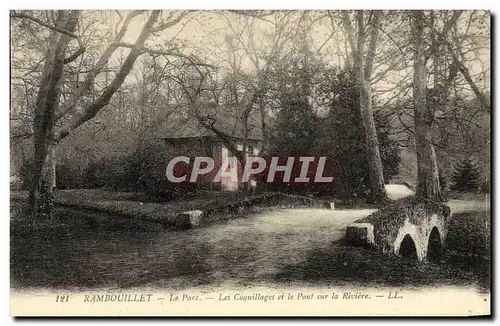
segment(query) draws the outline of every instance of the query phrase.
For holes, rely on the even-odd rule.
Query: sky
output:
[[[177,40],[183,40],[186,44],[185,52],[194,51],[204,59],[218,66],[228,66],[220,57],[228,57],[222,52],[228,49],[226,35],[232,35],[244,28],[248,28],[252,31],[256,52],[264,52],[269,51],[271,42],[269,36],[273,31],[274,16],[267,16],[262,20],[254,19],[251,26],[245,26],[245,17],[231,13],[223,14],[217,11],[199,11],[190,13],[182,22],[173,28],[164,31],[159,35],[150,39],[147,44],[152,47],[161,48],[175,36]],[[322,44],[321,55],[323,60],[336,65],[343,64],[343,58],[348,50],[343,29],[339,26],[332,27],[330,20],[324,15],[326,11],[316,11],[310,13],[306,19],[310,22],[314,22],[309,31],[309,39],[314,49],[318,49]],[[469,60],[476,59],[467,63],[472,75],[489,69],[490,57],[490,44],[481,38],[482,45],[487,45],[475,52],[465,54]],[[137,38],[145,21],[145,17],[139,17],[133,20],[124,40],[131,43]],[[406,70],[398,72],[390,72],[387,79],[379,85],[382,90],[390,86],[390,81],[397,82],[411,71],[412,62],[410,61]],[[379,52],[375,59],[375,66],[378,66],[379,53],[390,47],[394,48],[394,44],[390,44],[391,35],[384,35],[380,32],[378,37],[384,39],[384,43],[378,45]],[[113,11],[109,11],[104,14],[103,26],[113,26],[118,20],[118,15]],[[247,56],[243,54],[242,69],[247,72],[254,74],[257,70],[255,65]],[[468,25],[468,12],[465,12],[458,24],[459,30],[465,30]],[[296,26],[303,12],[295,10],[292,21],[296,23],[290,26]],[[251,45],[247,31],[241,37],[248,49]],[[374,75],[388,67],[382,64],[375,70]],[[489,73],[486,80],[478,81],[489,85]],[[172,11],[165,11],[161,14],[165,17]],[[409,44],[399,44],[398,45],[408,48]],[[484,28],[489,30],[489,20]],[[482,33],[488,38],[490,32]],[[260,60],[261,68],[264,64],[264,60]],[[237,52],[244,54],[243,49]],[[289,32],[296,32],[292,28]]]
[[[254,75],[266,65],[262,57],[258,58],[259,69],[242,48],[235,35],[241,35],[241,41],[246,49],[259,54],[268,53],[272,47],[272,36],[275,32],[275,22],[284,17],[283,13],[266,16],[262,19],[251,19],[246,16],[233,13],[214,11],[195,11],[190,13],[177,25],[149,38],[147,43],[148,47],[160,49],[171,46],[173,41],[181,45],[181,50],[184,54],[195,53],[204,61],[227,70],[231,70],[227,62],[229,45],[227,36],[231,35],[241,61],[241,71]],[[349,51],[343,27],[338,22],[334,27],[325,11],[313,11],[304,16],[304,11],[295,11],[289,16],[290,22],[283,35],[293,34],[296,40],[301,30],[298,26],[309,26],[308,39],[313,50],[321,49],[319,54],[323,61],[336,65],[343,65],[345,57]],[[407,38],[406,31],[395,30],[388,33],[380,32],[378,50],[375,60],[374,76],[388,68],[391,60],[399,55],[397,48],[409,54],[404,65],[396,70],[391,70],[386,73],[384,78],[373,85],[377,94],[389,98],[392,93],[384,91],[390,90],[405,77],[410,76],[412,71],[411,49],[409,44],[401,43],[401,39]],[[120,15],[115,11],[101,11],[85,12],[83,16],[84,23],[88,23],[90,19],[98,21],[97,30],[102,36],[105,31],[113,33],[115,24],[119,21]],[[487,46],[465,55],[470,59],[474,57],[477,59],[466,63],[472,75],[489,69],[490,57],[489,42],[481,40]],[[123,40],[124,42],[133,43],[138,36],[147,18],[145,14],[133,19]],[[125,57],[129,49],[121,48],[113,55],[111,66],[116,65]],[[464,13],[458,25],[460,30],[468,29],[468,13]],[[180,11],[163,11],[161,18],[168,21],[170,16],[175,17],[179,16]],[[102,50],[109,44],[97,36],[93,44]],[[489,87],[489,73],[481,80],[477,77],[477,82],[484,87]],[[138,62],[134,70],[127,78],[126,83],[137,78]],[[383,58],[384,53],[388,50],[395,51],[393,58]],[[22,50],[13,48],[11,55],[16,56],[23,55]],[[125,16],[129,11],[120,11],[121,16]],[[489,20],[484,28],[489,31]],[[483,33],[486,37],[489,41],[489,32]],[[400,25],[405,27],[405,21]],[[16,70],[11,73],[16,76]]]

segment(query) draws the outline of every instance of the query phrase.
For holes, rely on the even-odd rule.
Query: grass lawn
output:
[[[460,200],[473,200],[482,201],[486,200],[491,197],[490,196],[489,194],[473,192],[456,192],[452,191],[454,192],[449,192],[445,195],[449,200],[453,199]]]
[[[202,191],[192,196],[161,202],[151,202],[142,193],[126,192],[118,192],[99,189],[73,189],[71,190],[59,190],[55,192],[55,199],[56,205],[78,209],[82,209],[91,212],[103,212],[115,215],[152,221],[162,220],[172,217],[181,212],[192,210],[203,210],[207,209],[228,203],[240,201],[247,197],[248,194],[237,192],[224,192]],[[21,212],[28,198],[28,191],[16,191],[11,193],[11,219],[15,220],[21,217]]]

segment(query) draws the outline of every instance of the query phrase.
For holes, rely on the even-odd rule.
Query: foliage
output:
[[[394,242],[399,231],[400,226],[403,224],[404,220],[408,218],[410,223],[415,225],[419,225],[426,219],[435,214],[439,216],[447,223],[451,216],[451,211],[448,206],[422,197],[415,196],[412,196],[396,200],[370,215],[356,221],[356,223],[371,223],[374,227],[375,232],[374,237],[375,245],[385,252],[388,252],[393,249]]]
[[[274,97],[279,99],[279,107],[273,127],[274,132],[271,141],[271,150],[274,156],[327,156],[327,171],[334,176],[334,185],[316,184],[289,184],[267,185],[275,190],[299,192],[318,192],[325,195],[329,194],[344,198],[366,198],[369,194],[369,175],[365,141],[365,134],[359,106],[359,94],[354,71],[350,69],[340,70],[336,67],[331,67],[319,61],[309,52],[302,50],[295,56],[281,60],[271,69],[268,78]],[[388,181],[397,174],[400,160],[398,146],[389,136],[390,126],[387,112],[380,110],[375,115],[382,161],[384,168],[384,177]]]
[[[277,61],[275,65],[271,67],[267,77],[270,77],[271,91],[272,96],[278,100],[280,110],[277,114],[272,141],[274,149],[285,148],[298,155],[302,154],[306,155],[310,154],[319,134],[318,126],[319,122],[319,118],[313,107],[312,99],[321,95],[316,93],[314,88],[321,82],[323,64],[311,55],[307,49],[303,49],[296,54],[289,56]]]
[[[104,156],[97,160],[92,160],[86,167],[82,167],[69,161],[63,162],[57,166],[57,187],[61,189],[84,188],[105,188],[123,191],[142,191],[153,194],[162,193],[165,189],[164,178],[165,150],[159,141],[155,141],[147,139],[135,150],[120,156]]]
[[[452,176],[452,190],[457,191],[463,192],[470,191],[474,191],[479,189],[481,185],[481,173],[479,168],[477,164],[473,159],[469,157],[464,159],[456,164],[454,172]]]
[[[341,181],[337,183],[337,191],[344,197],[365,197],[369,195],[369,180],[368,163],[366,157],[365,134],[359,106],[359,92],[356,84],[354,71],[348,70],[339,73],[337,77],[332,84],[332,92],[337,95],[331,103],[331,108],[328,119],[332,134],[332,141],[325,140],[327,145],[334,150],[331,154],[342,169]],[[380,151],[384,172],[384,179],[388,182],[397,174],[400,158],[397,144],[389,138],[390,125],[387,117],[382,110],[373,114],[377,130]]]

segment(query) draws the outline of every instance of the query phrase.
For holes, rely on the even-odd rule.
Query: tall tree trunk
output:
[[[438,27],[436,23],[435,12],[431,11],[430,14],[430,25],[433,29],[431,33],[432,37],[431,50],[433,61],[433,91],[431,94],[426,90],[426,105],[433,117],[435,112],[439,110],[446,112],[446,104],[448,96],[448,87],[450,86],[445,85],[445,70],[443,67],[444,60],[443,59],[443,49],[439,41],[438,35],[435,34]],[[438,178],[440,178],[440,187],[442,188],[441,182],[443,174],[437,162],[437,153],[434,164],[437,165],[433,168],[437,170]],[[439,155],[441,164],[446,167],[448,159],[446,152],[442,155]],[[446,131],[443,127],[439,134],[443,136]],[[446,147],[446,143],[443,141],[440,142],[441,147]],[[427,101],[429,97],[432,101]]]
[[[39,88],[34,115],[34,160],[32,181],[30,186],[29,203],[31,223],[41,218],[50,218],[53,204],[53,184],[55,177],[53,170],[53,162],[55,162],[53,136],[53,128],[55,117],[55,110],[58,106],[60,94],[60,84],[63,71],[64,57],[70,38],[69,36],[61,34],[52,30],[49,39],[49,48],[45,61]],[[64,29],[70,32],[74,32],[79,16],[79,11],[59,11],[56,27]]]
[[[262,142],[260,151],[264,153],[266,152],[268,145],[268,139],[269,139],[267,123],[266,122],[266,118],[265,105],[263,96],[262,95],[259,99],[259,110],[261,123],[262,133]]]
[[[242,120],[243,126],[243,156],[244,162],[241,162],[242,166],[243,170],[246,164],[248,152],[248,139],[249,133],[248,122],[250,111],[252,109],[246,108],[245,109],[243,116],[243,122]],[[241,182],[242,184],[242,188],[243,192],[248,192],[249,188],[249,183],[248,181],[246,182]]]
[[[59,107],[60,85],[64,64],[71,61],[79,51],[67,58],[64,57],[69,42],[72,37],[77,38],[74,34],[80,13],[77,9],[70,11],[58,11],[58,17],[49,37],[49,49],[45,60],[34,112],[34,165],[29,200],[30,215],[33,222],[40,216],[50,216],[50,205],[43,205],[43,201],[53,196],[48,190],[53,188],[45,186],[51,175],[43,173],[46,160],[52,163],[52,159],[47,160],[49,149],[49,144],[55,144],[65,138],[75,129],[95,116],[109,101],[113,95],[120,87],[132,69],[136,60],[144,51],[144,45],[149,35],[165,29],[178,23],[178,19],[171,25],[161,25],[153,28],[160,15],[161,10],[154,10],[149,16],[134,44],[123,43],[119,42],[124,36],[132,19],[144,11],[136,10],[127,15],[115,39],[106,49],[87,76],[84,83],[79,86],[71,98]],[[122,65],[111,82],[93,102],[77,110],[58,127],[54,128],[55,122],[74,109],[77,103],[86,91],[93,87],[95,78],[102,70],[114,52],[120,45],[131,49]]]
[[[413,13],[414,17],[412,24],[414,28],[414,86],[413,95],[414,99],[415,121],[416,147],[417,153],[418,175],[416,195],[438,201],[443,201],[445,200],[440,187],[436,153],[432,141],[432,135],[433,113],[431,108],[426,105],[426,96],[427,92],[426,83],[425,50],[424,31],[425,19],[423,11],[417,11]]]
[[[36,207],[38,215],[37,219],[50,219],[53,210],[54,204],[54,191],[56,187],[56,181],[55,166],[56,160],[55,153],[56,145],[52,143],[48,145],[47,154],[44,161],[40,178],[40,182],[39,201]]]
[[[378,34],[378,25],[380,18],[380,13],[376,11],[373,15],[373,24],[371,28],[370,41],[366,62],[364,59],[364,53],[365,39],[363,10],[357,13],[358,35],[356,58],[357,77],[360,89],[360,107],[365,133],[365,141],[369,171],[370,185],[371,194],[369,200],[372,202],[385,202],[387,199],[383,171],[376,128],[373,115],[371,85],[370,84]]]

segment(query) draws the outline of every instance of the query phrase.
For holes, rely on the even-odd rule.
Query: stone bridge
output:
[[[445,245],[448,223],[451,217],[451,209],[446,205],[425,199],[413,196],[398,200],[392,203],[378,211],[347,226],[346,231],[346,239],[350,244],[372,246],[386,253],[392,253],[398,256],[413,258],[422,261],[427,260],[434,261],[438,259]]]

